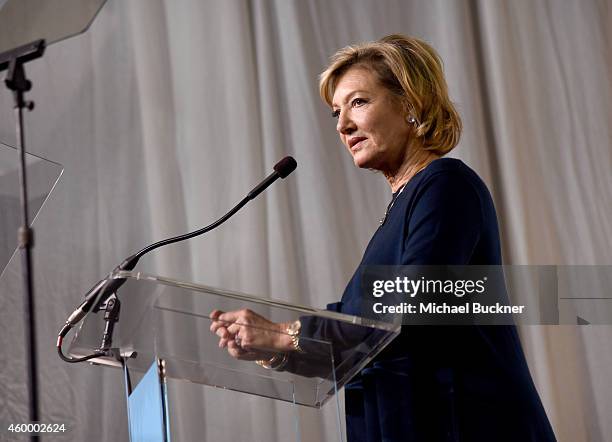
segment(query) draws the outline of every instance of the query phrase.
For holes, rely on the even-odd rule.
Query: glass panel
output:
[[[400,325],[365,320],[361,318],[308,308],[203,286],[138,273],[120,272],[119,276],[128,278],[118,293],[122,303],[119,323],[115,329],[113,345],[124,355],[136,353],[129,363],[130,368],[145,372],[156,357],[166,360],[165,373],[168,378],[181,379],[201,384],[239,391],[318,408],[327,401],[399,333]],[[231,311],[246,308],[276,323],[300,320],[302,325],[299,342],[302,352],[288,352],[285,367],[280,371],[265,369],[252,361],[235,359],[225,350],[218,347],[219,338],[209,331],[212,319],[209,314],[214,310]],[[103,312],[89,314],[75,336],[69,351],[74,356],[81,356],[89,353],[100,344],[104,325]],[[119,365],[110,356],[93,361],[107,365]],[[278,331],[260,329],[252,330],[254,336]]]
[[[21,217],[18,166],[19,156],[16,149],[7,145],[0,143],[0,279],[3,272],[17,248],[17,232],[21,222]],[[63,171],[62,165],[26,153],[26,161],[28,185],[29,215],[30,222],[33,223],[38,213],[59,179]]]
[[[8,0],[4,2],[0,1],[0,54],[4,52],[40,39],[45,39],[48,45],[81,33],[87,30],[106,0]]]

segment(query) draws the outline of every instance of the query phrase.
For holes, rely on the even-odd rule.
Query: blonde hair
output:
[[[344,47],[332,56],[328,67],[320,76],[320,96],[331,107],[334,92],[340,78],[349,68],[357,66],[372,69],[376,74],[380,83],[400,98],[408,114],[417,120],[416,136],[421,140],[423,148],[441,155],[446,154],[456,146],[459,140],[462,128],[462,123],[459,115],[449,97],[447,84],[444,76],[442,62],[436,51],[427,43],[419,39],[398,34],[392,34],[377,41]]]

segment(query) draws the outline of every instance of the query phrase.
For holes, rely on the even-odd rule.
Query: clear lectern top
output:
[[[136,272],[118,272],[110,277],[127,279],[118,294],[121,304],[120,320],[115,329],[113,344],[115,355],[126,357],[130,368],[144,373],[156,359],[164,360],[165,377],[185,380],[201,384],[239,391],[319,408],[357,373],[399,333],[400,324],[390,324],[337,313],[309,308],[243,294]],[[218,346],[218,338],[210,332],[210,313],[215,309],[228,311],[247,308],[275,322],[301,321],[300,344],[304,353],[289,352],[289,361],[284,370],[278,371],[262,368],[253,362],[236,360]],[[104,324],[104,311],[87,316],[76,333],[69,350],[72,356],[79,357],[90,353],[100,345]],[[120,366],[120,361],[111,357],[93,359],[92,363]]]

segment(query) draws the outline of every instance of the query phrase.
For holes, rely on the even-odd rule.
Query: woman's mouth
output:
[[[361,146],[361,142],[367,139],[366,137],[353,137],[348,140],[349,142],[349,147],[351,151],[355,151],[359,149]]]

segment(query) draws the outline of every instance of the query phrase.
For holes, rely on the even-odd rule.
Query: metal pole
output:
[[[14,91],[16,104],[15,108],[17,120],[16,132],[19,155],[19,175],[20,187],[21,225],[18,232],[18,244],[22,257],[22,267],[24,298],[24,318],[25,340],[27,348],[26,354],[28,369],[28,377],[29,419],[31,423],[39,422],[37,368],[34,293],[32,270],[31,248],[33,247],[33,231],[29,226],[25,143],[23,115],[23,107],[31,109],[32,103],[25,103],[23,90]],[[24,79],[23,65],[19,65],[15,68],[20,71],[17,75]],[[31,441],[38,441],[40,437],[35,433],[31,433]]]
[[[23,45],[0,54],[0,71],[9,69],[4,83],[13,93],[17,122],[16,126],[17,146],[19,153],[19,177],[20,191],[21,225],[18,231],[18,245],[22,258],[22,269],[24,308],[24,330],[26,350],[27,370],[27,385],[29,408],[29,419],[31,423],[39,422],[39,406],[38,395],[36,331],[32,260],[31,250],[34,244],[34,232],[29,226],[29,219],[26,168],[25,131],[23,116],[24,108],[31,111],[34,107],[34,102],[25,100],[25,93],[31,89],[32,85],[25,75],[24,63],[42,57],[46,47],[44,38],[33,42]],[[31,432],[30,441],[40,441],[37,433]]]

